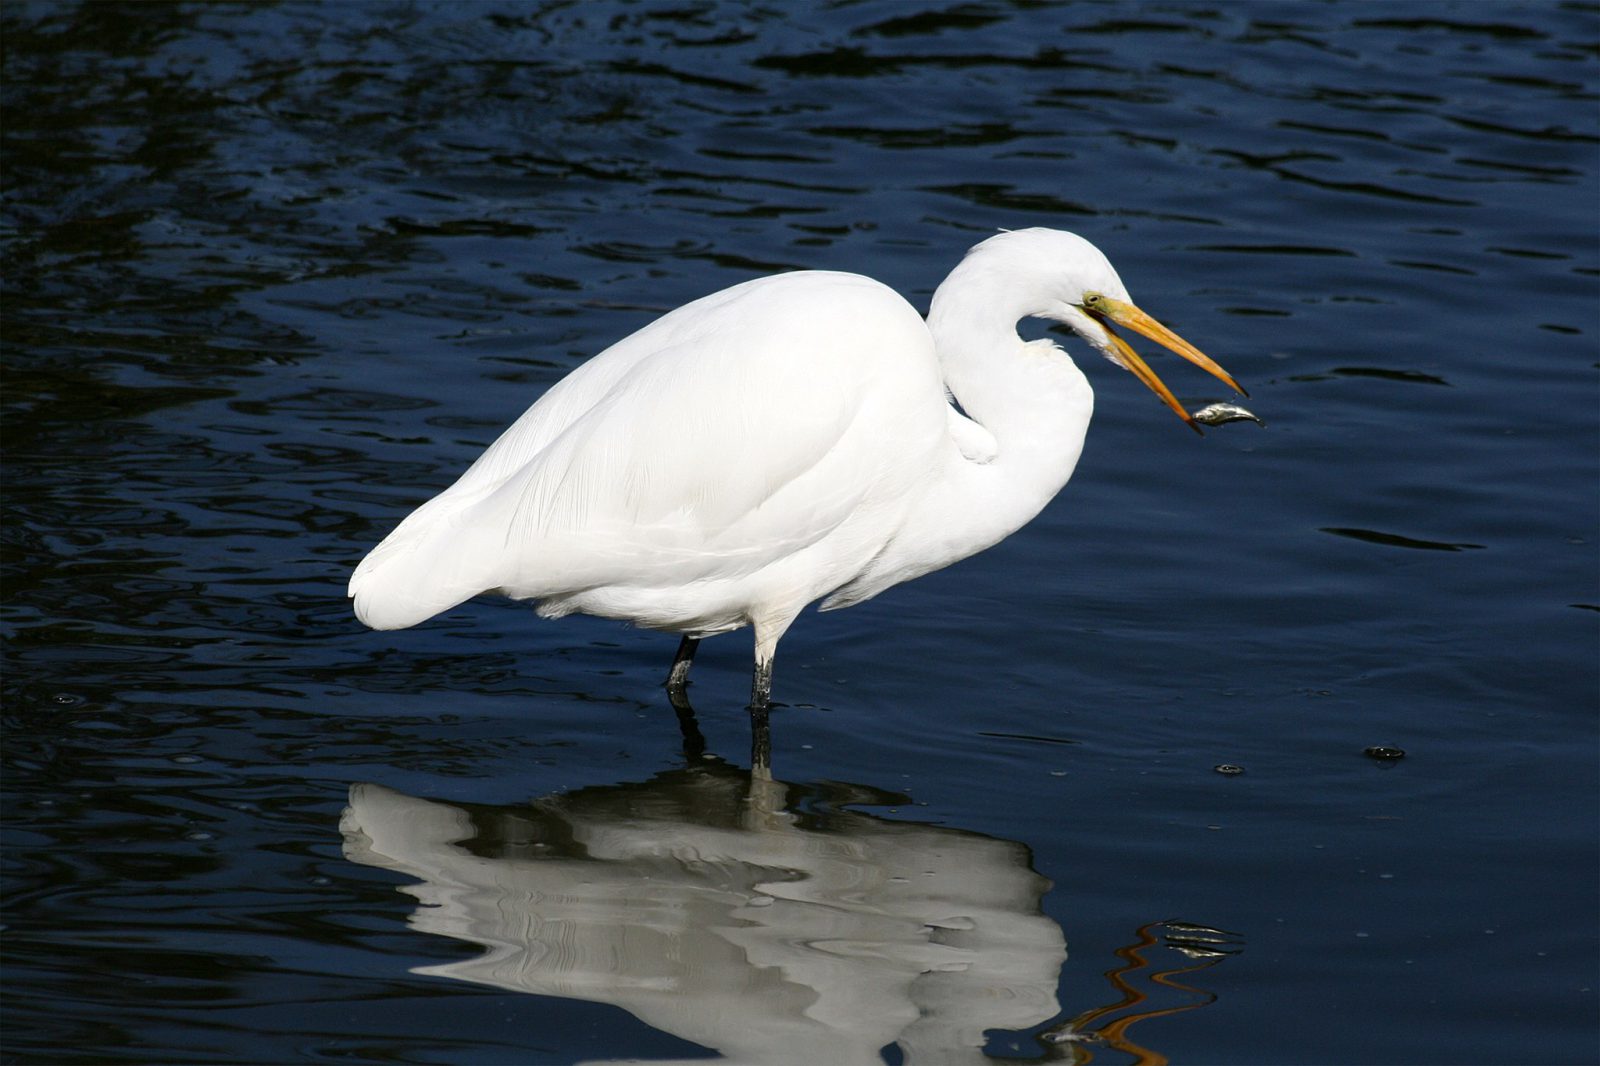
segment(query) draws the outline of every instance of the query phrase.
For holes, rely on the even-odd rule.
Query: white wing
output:
[[[736,623],[727,612],[774,595],[807,601],[848,579],[892,535],[896,503],[920,477],[918,467],[946,435],[942,386],[930,336],[917,313],[890,289],[861,276],[823,272],[801,272],[751,281],[682,307],[603,352],[558,383],[493,444],[456,484],[417,510],[363,561],[350,582],[359,617],[377,629],[409,626],[486,589],[544,601],[552,614],[581,609],[667,627]],[[809,551],[807,566],[785,575],[782,564]]]

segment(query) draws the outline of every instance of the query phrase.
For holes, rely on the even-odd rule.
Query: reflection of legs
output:
[[[706,741],[698,726],[696,715],[684,692],[669,692],[669,699],[677,715],[682,737],[682,748],[685,759],[691,763],[700,759],[705,753]]]
[[[770,780],[771,745],[769,723],[769,707],[765,702],[758,706],[753,704],[749,709],[752,734],[751,759],[751,769],[754,777],[761,780]]]
[[[666,685],[669,701],[677,714],[683,741],[683,749],[686,759],[693,761],[699,759],[705,752],[706,742],[698,726],[694,711],[687,697],[688,672],[699,643],[698,639],[685,635],[680,642]]]
[[[699,639],[686,635],[682,639],[676,654],[665,686],[676,707],[679,699],[684,697],[688,683],[688,673],[699,644]]]

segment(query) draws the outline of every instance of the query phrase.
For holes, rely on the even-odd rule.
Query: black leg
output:
[[[770,659],[765,662],[757,661],[754,668],[752,680],[752,692],[750,706],[752,710],[759,709],[765,709],[770,703],[773,669],[773,663]]]
[[[683,697],[688,684],[688,673],[699,644],[699,639],[686,635],[682,639],[676,654],[666,683],[666,687],[676,707],[679,698]]]

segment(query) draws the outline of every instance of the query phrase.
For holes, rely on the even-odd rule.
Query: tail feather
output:
[[[348,589],[358,619],[373,629],[385,630],[411,627],[480,593],[498,587],[495,570],[503,545],[480,525],[444,520],[416,522],[424,516],[419,511],[394,531],[361,562],[352,575]]]

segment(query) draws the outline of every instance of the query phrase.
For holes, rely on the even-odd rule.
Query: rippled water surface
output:
[[[615,4],[4,5],[4,48],[5,1058],[20,1062],[559,1062],[726,1057],[741,1061],[1583,1062],[1596,1054],[1599,362],[1600,11],[1593,4]],[[408,632],[367,632],[350,615],[343,584],[363,553],[563,373],[667,308],[760,274],[797,267],[860,270],[894,285],[919,307],[966,248],[999,227],[1072,228],[1105,248],[1138,300],[1238,375],[1266,426],[1227,424],[1195,439],[1128,375],[1086,358],[1099,409],[1078,474],[1042,517],[992,551],[843,613],[801,616],[779,658],[771,783],[748,773],[747,635],[709,641],[696,663],[695,719],[681,724],[659,687],[676,638],[484,600]],[[1198,370],[1160,357],[1153,364],[1190,407],[1225,398]]]

